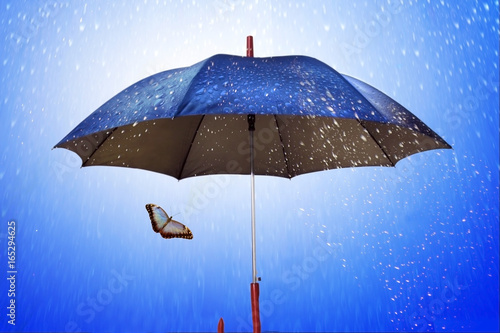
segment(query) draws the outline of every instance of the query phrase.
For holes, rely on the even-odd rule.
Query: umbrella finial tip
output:
[[[249,35],[248,37],[247,35],[247,57],[252,57],[254,56],[253,47],[253,36]]]

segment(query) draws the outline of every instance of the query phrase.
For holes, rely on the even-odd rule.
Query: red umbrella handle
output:
[[[260,313],[259,306],[259,284],[257,283],[251,283],[251,302],[252,310],[253,332],[256,333],[260,333],[261,331]]]

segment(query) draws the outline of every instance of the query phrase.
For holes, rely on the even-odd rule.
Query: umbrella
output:
[[[444,140],[404,107],[375,88],[352,77],[341,74],[319,60],[304,56],[291,56],[254,58],[252,36],[247,37],[247,57],[218,54],[189,67],[168,70],[148,77],[123,90],[84,120],[55,146],[73,151],[81,157],[83,166],[101,165],[139,168],[161,173],[180,179],[195,176],[218,174],[251,174],[252,248],[252,273],[251,294],[254,331],[260,331],[258,302],[259,288],[256,267],[255,238],[255,196],[254,175],[269,175],[289,178],[306,173],[336,168],[370,166],[394,166],[399,160],[416,153],[433,149],[452,148]]]

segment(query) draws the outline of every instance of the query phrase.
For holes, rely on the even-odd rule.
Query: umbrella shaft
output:
[[[253,284],[257,282],[256,257],[256,245],[255,210],[255,188],[254,165],[254,130],[249,130],[250,138],[250,163],[251,185],[251,213],[252,235],[252,278]]]

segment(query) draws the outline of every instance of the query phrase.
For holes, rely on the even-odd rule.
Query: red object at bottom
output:
[[[224,333],[224,323],[223,318],[220,318],[220,319],[218,323],[218,328],[217,332],[220,333]]]
[[[252,310],[253,332],[256,333],[260,333],[261,331],[260,313],[259,306],[259,284],[257,283],[251,283],[251,302]]]

